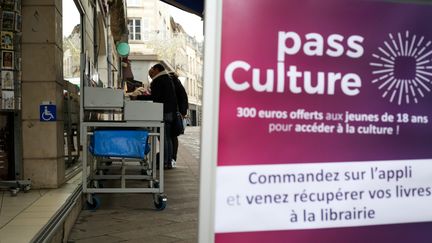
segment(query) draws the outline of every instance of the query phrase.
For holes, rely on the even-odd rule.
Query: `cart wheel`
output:
[[[17,188],[11,188],[10,191],[12,197],[13,197],[17,196],[19,189]]]
[[[23,189],[26,194],[28,191],[30,191],[31,187],[30,185],[25,185]]]
[[[91,195],[93,203],[91,203],[88,201],[86,201],[86,203],[87,209],[92,210],[96,210],[100,207],[101,203],[99,197],[98,197],[94,195]]]
[[[165,209],[167,204],[167,197],[164,195],[155,195],[154,201],[154,205],[158,211],[159,209],[160,211]]]

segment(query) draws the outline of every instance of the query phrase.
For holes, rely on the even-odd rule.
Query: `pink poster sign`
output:
[[[383,1],[341,0],[306,0],[298,1],[278,0],[260,1],[238,0],[223,0],[219,111],[219,130],[216,179],[215,242],[430,242],[432,226],[432,96],[432,5]]]

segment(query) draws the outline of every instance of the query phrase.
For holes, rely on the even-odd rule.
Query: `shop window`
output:
[[[21,1],[1,1],[0,6],[0,16],[1,20],[0,29],[0,123],[0,180],[8,180],[20,178],[21,173],[20,168],[22,164],[20,149],[22,143],[21,138],[20,120],[21,100],[21,83],[22,75],[21,62],[22,12]]]

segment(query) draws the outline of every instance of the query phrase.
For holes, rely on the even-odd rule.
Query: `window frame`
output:
[[[142,18],[128,18],[128,26],[129,36],[129,40],[136,41],[142,41],[143,39],[142,22]],[[139,21],[139,25],[137,25],[137,21]],[[139,28],[139,32],[137,31],[137,27]],[[137,38],[137,35],[139,35],[139,38]],[[132,23],[132,26],[129,24]]]

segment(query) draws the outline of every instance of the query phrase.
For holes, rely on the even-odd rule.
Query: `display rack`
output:
[[[31,187],[31,180],[22,180],[22,156],[21,151],[22,147],[21,122],[21,84],[22,72],[21,63],[22,15],[21,17],[22,8],[21,1],[17,0],[9,0],[5,1],[1,1],[0,8],[0,83],[0,134],[0,188],[8,188],[14,197],[20,191],[28,191]]]

